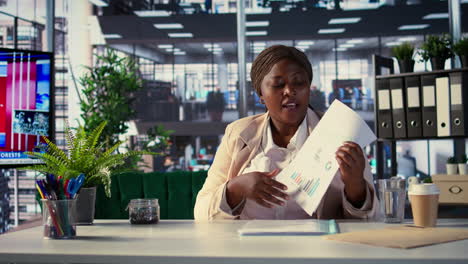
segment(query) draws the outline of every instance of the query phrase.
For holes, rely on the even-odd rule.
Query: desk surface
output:
[[[468,240],[454,242],[406,250],[377,247],[326,240],[318,236],[276,236],[238,237],[237,230],[246,221],[221,221],[209,223],[195,223],[191,221],[165,220],[156,225],[132,226],[125,220],[97,220],[93,226],[77,226],[78,238],[71,240],[48,240],[42,238],[42,226],[0,235],[0,262],[15,263],[159,263],[237,264],[242,263],[350,263],[356,264],[379,263],[468,263]],[[354,222],[344,221],[339,223],[340,232],[382,228],[387,224],[370,222]],[[439,220],[439,227],[457,227],[468,228],[468,219]]]

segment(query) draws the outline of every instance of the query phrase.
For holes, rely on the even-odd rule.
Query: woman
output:
[[[254,61],[251,71],[251,77],[254,88],[268,111],[267,113],[244,118],[229,124],[203,187],[198,194],[194,212],[196,220],[235,219],[300,219],[311,218],[298,204],[287,195],[285,186],[274,179],[280,170],[286,167],[293,159],[319,121],[320,116],[308,107],[312,70],[311,65],[304,53],[292,47],[276,45],[263,50]],[[336,151],[336,159],[339,164],[339,169],[312,218],[327,219],[346,218],[370,218],[375,216],[378,202],[372,182],[372,173],[359,145],[352,142],[347,142]]]

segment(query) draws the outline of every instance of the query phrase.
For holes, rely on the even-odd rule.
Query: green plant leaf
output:
[[[396,46],[392,48],[392,52],[393,56],[397,58],[399,60],[411,60],[413,59],[414,51],[414,47],[409,42],[405,42],[400,45]]]
[[[450,47],[450,39],[447,35],[438,36],[434,35],[430,35],[422,45],[419,53],[422,57],[422,61],[427,61],[432,58],[436,58],[447,59],[453,56],[453,53]]]

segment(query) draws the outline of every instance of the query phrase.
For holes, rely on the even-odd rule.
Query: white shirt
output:
[[[306,116],[291,139],[286,148],[280,147],[274,143],[269,119],[263,133],[261,146],[255,156],[250,163],[240,174],[243,174],[256,171],[266,172],[270,172],[277,168],[281,170],[285,168],[295,157],[309,136]],[[240,219],[301,219],[312,218],[293,200],[285,201],[285,206],[280,206],[276,205],[272,208],[267,208],[260,205],[253,200],[247,199],[239,204],[235,208],[231,208],[227,202],[226,193],[226,186],[225,184],[222,200],[220,204],[220,209],[224,212],[231,215],[240,207],[245,206],[239,216]],[[366,200],[360,209],[352,207],[356,210],[368,210],[372,206],[369,188],[366,188]],[[344,202],[352,206],[345,198]],[[344,191],[342,194],[345,197]]]

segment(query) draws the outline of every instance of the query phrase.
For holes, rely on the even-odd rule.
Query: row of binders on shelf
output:
[[[428,138],[441,137],[464,136],[468,135],[466,123],[468,119],[467,107],[468,95],[468,71],[446,71],[448,72],[428,73],[400,76],[387,76],[376,79],[377,113],[378,137],[388,139],[417,138]]]

